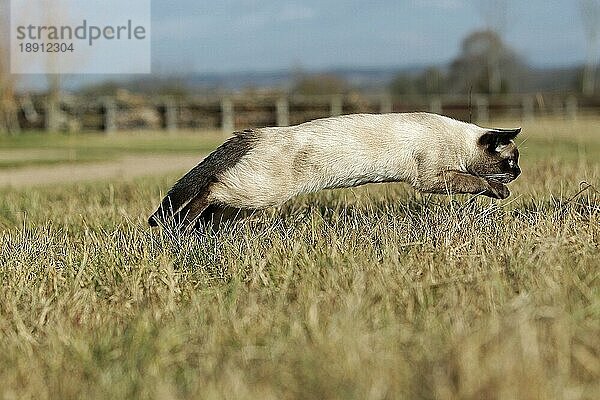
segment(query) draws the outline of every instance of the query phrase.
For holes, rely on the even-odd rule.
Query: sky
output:
[[[492,25],[500,32],[505,42],[529,64],[538,67],[559,67],[581,65],[586,59],[586,40],[578,0],[302,0],[135,0],[135,4],[151,5],[151,24],[150,28],[152,73],[172,75],[194,73],[203,74],[241,72],[280,71],[294,69],[313,71],[341,68],[385,68],[422,67],[428,65],[444,66],[459,54],[461,41],[470,33]],[[62,3],[61,15],[74,17],[82,13],[67,9],[77,3],[89,14],[89,4],[94,1],[108,9],[103,17],[117,25],[137,16],[135,12],[127,9],[117,0],[37,0],[52,5],[53,9]],[[116,58],[103,51],[89,51],[85,55],[86,62],[108,70],[114,67]],[[27,19],[32,13],[29,0],[11,0],[10,4],[19,4],[19,13]],[[5,8],[9,0],[0,0],[0,9],[3,15],[0,37],[8,33]],[[26,76],[22,80],[35,86],[36,76]],[[137,60],[135,53],[128,52],[129,60]],[[94,12],[88,18],[97,19],[98,13]],[[489,7],[495,3],[506,7]]]
[[[347,0],[182,0],[176,1],[154,0],[152,4],[152,50],[153,72],[197,72],[202,73],[279,70],[292,68],[319,69],[346,67],[400,67],[447,63],[459,53],[461,40],[468,34],[491,23],[499,28],[505,41],[533,66],[570,66],[584,62],[586,55],[586,42],[577,0],[490,0],[506,4],[507,13],[485,12],[481,5],[486,0]]]

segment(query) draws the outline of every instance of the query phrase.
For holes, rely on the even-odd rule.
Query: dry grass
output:
[[[146,227],[145,218],[175,177],[0,193],[0,395],[4,398],[291,398],[594,399],[600,391],[600,193],[600,130],[598,121],[541,121],[524,126],[523,176],[511,186],[514,195],[505,202],[417,195],[404,185],[381,185],[302,196],[279,210],[269,210],[248,221],[202,236],[173,235]]]
[[[0,135],[0,169],[29,166],[34,165],[73,164],[115,159],[128,155],[171,154],[203,154],[217,146],[225,137],[224,133],[211,131],[205,132],[180,132],[176,135],[171,135],[164,132],[144,131],[127,131],[108,135],[100,133],[86,133],[74,135],[68,134],[49,134],[45,132],[34,132],[13,136],[6,136]]]

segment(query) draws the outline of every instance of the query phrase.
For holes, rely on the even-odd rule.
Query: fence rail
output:
[[[353,113],[374,113],[424,111],[439,113],[462,120],[484,123],[491,119],[504,118],[516,118],[530,120],[540,116],[555,115],[572,118],[585,114],[600,115],[600,98],[584,98],[571,95],[542,94],[489,97],[485,95],[461,96],[406,96],[402,97],[380,96],[249,96],[199,97],[182,100],[171,98],[120,97],[90,98],[66,97],[56,100],[41,96],[35,98],[25,97],[19,99],[19,123],[22,129],[82,131],[102,131],[109,133],[118,130],[132,130],[221,129],[228,132],[238,129],[250,127],[293,125],[317,118]]]

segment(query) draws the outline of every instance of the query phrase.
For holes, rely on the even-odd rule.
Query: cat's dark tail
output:
[[[149,217],[148,222],[150,226],[174,226],[182,228],[186,228],[194,224],[198,218],[210,205],[209,197],[211,185],[218,181],[218,176],[238,163],[240,159],[253,148],[257,140],[256,132],[252,130],[245,130],[241,132],[236,132],[234,137],[229,139],[176,182],[164,198],[156,211]]]

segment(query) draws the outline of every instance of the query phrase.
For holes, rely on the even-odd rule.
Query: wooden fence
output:
[[[23,130],[74,131],[103,131],[108,133],[118,130],[210,130],[221,129],[228,132],[249,127],[293,125],[317,118],[353,113],[376,113],[422,111],[435,112],[459,119],[485,124],[490,119],[507,118],[531,120],[544,115],[556,115],[571,119],[584,114],[600,115],[600,98],[579,98],[572,95],[547,94],[490,97],[484,95],[462,96],[411,96],[401,97],[379,96],[253,96],[201,97],[185,99],[139,97],[131,98],[109,97],[96,99],[73,97],[63,97],[59,100],[51,101],[44,96],[19,98],[19,124]]]

